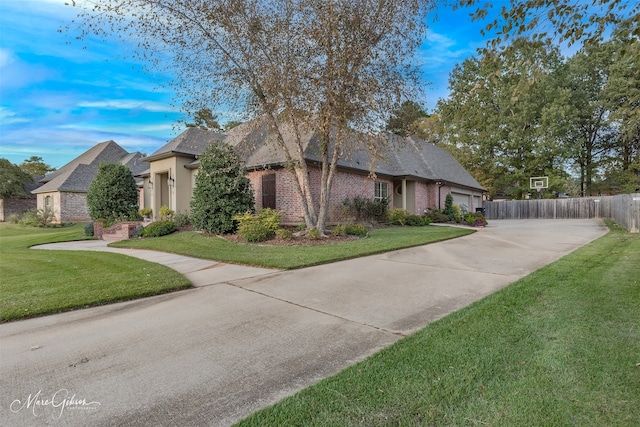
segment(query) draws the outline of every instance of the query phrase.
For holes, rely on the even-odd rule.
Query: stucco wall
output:
[[[45,200],[47,196],[51,196],[51,207],[53,211],[54,217],[53,223],[68,222],[61,218],[61,197],[59,192],[48,192],[44,193],[37,193],[37,210],[45,210]]]

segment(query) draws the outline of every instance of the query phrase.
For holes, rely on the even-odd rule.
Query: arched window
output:
[[[45,199],[45,210],[49,210],[49,212],[52,208],[52,197],[50,196],[46,196]]]

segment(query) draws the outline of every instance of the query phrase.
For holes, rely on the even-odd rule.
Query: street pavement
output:
[[[227,426],[369,356],[430,323],[493,292],[608,232],[600,220],[495,220],[474,234],[444,242],[292,271],[280,271],[239,266],[150,251],[112,249],[97,241],[46,245],[51,250],[100,250],[123,253],[166,265],[186,275],[195,288],[159,296],[0,325],[0,425],[19,426],[61,425],[66,426]]]

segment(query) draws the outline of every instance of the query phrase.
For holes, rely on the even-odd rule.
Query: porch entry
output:
[[[393,185],[393,208],[399,208],[404,209],[411,213],[415,213],[415,181],[403,179],[401,180],[394,180]]]
[[[170,200],[170,195],[168,179],[169,179],[169,175],[168,171],[163,173],[156,173],[154,177],[154,185],[153,189],[154,193],[154,197],[153,210],[154,216],[158,218],[159,213],[162,206],[166,206],[171,207]]]

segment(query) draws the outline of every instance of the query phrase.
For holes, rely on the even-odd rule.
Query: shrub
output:
[[[345,226],[345,230],[346,234],[350,235],[354,235],[359,237],[363,237],[367,236],[368,232],[367,228],[363,225],[359,224],[353,224]]]
[[[150,208],[146,207],[148,208],[143,208],[139,210],[139,215],[143,217],[146,217],[151,218],[153,213],[153,212],[152,208]]]
[[[232,232],[237,228],[238,224],[234,219],[234,215],[252,210],[254,205],[254,198],[249,179],[244,176],[242,161],[231,146],[219,141],[213,141],[199,158],[200,162],[200,168],[196,177],[191,204],[191,222],[196,228],[207,232],[220,234]]]
[[[267,208],[262,210],[259,214],[253,215],[248,212],[244,214],[234,216],[233,219],[239,223],[238,232],[242,237],[251,242],[259,242],[267,240],[274,237],[277,231],[280,227],[280,222],[283,214],[270,208]]]
[[[165,221],[157,221],[150,224],[144,228],[143,237],[158,237],[162,236],[167,235],[177,230],[175,222],[171,220],[167,220]]]
[[[185,213],[178,213],[173,216],[173,220],[176,224],[177,227],[180,228],[188,226],[191,224],[189,215]]]
[[[20,220],[20,216],[16,214],[12,214],[7,218],[7,222],[14,224],[18,224]]]
[[[244,222],[238,226],[238,233],[244,238],[248,241],[253,243],[262,242],[268,240],[276,234],[256,220],[251,222]]]
[[[429,208],[425,213],[425,218],[428,218],[431,222],[436,223],[442,223],[447,222],[449,221],[449,217],[442,212],[444,211]]]
[[[461,211],[459,206],[453,203],[453,197],[450,193],[446,195],[445,204],[445,208],[443,212],[448,218],[451,221],[459,222],[461,219]]]
[[[332,230],[332,234],[336,236],[343,236],[347,234],[346,231],[347,226],[343,224],[338,224],[340,225],[336,225]]]
[[[424,216],[423,218],[422,216],[423,225],[430,225],[432,223],[432,219],[430,217],[426,216]]]
[[[421,226],[425,225],[422,217],[421,216],[412,214],[413,215],[408,215],[406,218],[406,225],[411,226]]]
[[[392,224],[401,225],[405,225],[407,219],[410,214],[406,210],[399,208],[395,208],[388,211],[386,217],[388,222]]]
[[[143,237],[144,235],[144,233],[145,227],[141,225],[138,225],[135,229],[132,235],[132,237]]]
[[[311,240],[317,240],[321,238],[321,234],[317,228],[313,228],[311,229],[310,229],[307,235],[307,237]]]
[[[40,224],[37,218],[37,209],[33,209],[23,213],[20,217],[19,223],[21,226],[30,227],[36,227],[40,226]]]
[[[94,223],[95,222],[91,221],[84,226],[84,232],[86,236],[88,236],[93,237],[94,235]]]
[[[486,226],[488,223],[486,219],[482,214],[481,212],[477,212],[475,213],[469,213],[465,218],[465,223],[472,226],[477,227]]]
[[[47,208],[48,209],[33,209],[26,212],[22,214],[19,218],[17,223],[23,226],[28,227],[45,227],[50,226],[54,218],[53,211]]]
[[[343,214],[352,216],[359,221],[367,221],[371,220],[380,221],[384,221],[387,214],[389,199],[385,198],[377,200],[366,199],[362,197],[355,197],[352,199],[346,198],[342,203],[342,210]]]
[[[90,217],[95,221],[99,218],[103,218],[110,222],[114,222],[118,220],[134,220],[138,219],[138,190],[133,176],[130,170],[124,165],[117,163],[104,163],[99,166],[98,172],[95,178],[91,183],[87,192],[87,203],[89,210]]]
[[[160,220],[163,221],[172,220],[174,215],[174,211],[169,208],[168,206],[164,205],[160,208],[159,212]]]
[[[280,240],[287,240],[291,239],[293,235],[292,231],[283,228],[279,228],[275,233],[276,238]]]

